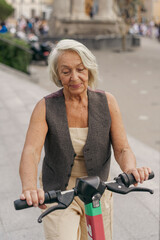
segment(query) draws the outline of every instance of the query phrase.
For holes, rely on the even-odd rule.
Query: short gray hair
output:
[[[95,87],[98,80],[98,67],[95,56],[94,56],[88,48],[81,43],[75,40],[70,39],[67,39],[59,41],[55,47],[51,52],[48,59],[48,64],[50,77],[53,82],[59,87],[62,87],[62,84],[58,76],[58,58],[63,52],[68,51],[75,51],[80,57],[84,66],[89,70],[89,79],[88,83],[91,88],[93,88]]]

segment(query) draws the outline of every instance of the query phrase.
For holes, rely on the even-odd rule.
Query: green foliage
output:
[[[1,39],[8,40],[15,44],[25,48],[30,49],[30,48],[29,44],[25,41],[19,38],[15,37],[10,33],[4,33],[6,34],[1,34],[0,37]]]
[[[143,1],[141,0],[118,0],[116,1],[119,8],[120,16],[122,16],[125,22],[129,24],[130,24],[131,20],[136,17],[138,11],[138,7],[143,8]]]
[[[4,0],[0,0],[0,21],[2,21],[6,20],[7,16],[8,17],[13,13],[14,9],[13,7]]]
[[[23,72],[28,73],[28,67],[31,61],[32,55],[30,51],[29,50],[29,45],[27,45],[27,43],[22,40],[13,37],[9,34],[1,34],[0,37],[0,62],[2,62],[2,63],[12,67]]]

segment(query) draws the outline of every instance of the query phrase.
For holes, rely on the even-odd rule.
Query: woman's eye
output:
[[[65,75],[69,74],[69,72],[67,71],[62,73]]]
[[[78,71],[81,72],[85,69],[83,68],[79,68]]]

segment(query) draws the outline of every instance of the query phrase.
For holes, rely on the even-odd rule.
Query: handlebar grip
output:
[[[27,208],[33,207],[33,205],[29,206],[26,201],[27,200],[25,200],[18,199],[14,201],[14,206],[16,210],[19,210]]]
[[[154,178],[154,175],[155,177],[153,170],[149,175],[148,181],[149,180],[151,179]]]
[[[124,173],[119,175],[121,176],[120,177],[125,186],[128,187],[133,184],[136,184],[137,182],[134,176],[132,175],[134,174],[130,174]],[[152,171],[149,175],[149,176],[148,180],[154,178],[154,172]]]
[[[27,204],[26,200],[24,200],[18,199],[14,201],[14,206],[16,210],[20,210],[32,207],[34,206],[32,204],[31,206]],[[45,196],[44,204],[50,203],[53,202],[52,200],[54,196],[55,197],[56,194],[55,193],[57,192],[53,191],[49,191],[51,192],[46,192],[44,198]]]

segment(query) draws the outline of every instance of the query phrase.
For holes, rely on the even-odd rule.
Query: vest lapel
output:
[[[61,115],[60,120],[62,119],[63,121],[62,120],[60,124],[59,122],[59,125],[61,130],[64,129],[64,136],[63,134],[64,141],[63,139],[64,144],[68,146],[68,149],[72,149],[72,152],[74,152],[74,149],[72,143],[70,134],[69,129],[67,115],[65,102],[64,93],[63,96],[59,102],[60,106],[60,112],[61,110],[60,117]]]

